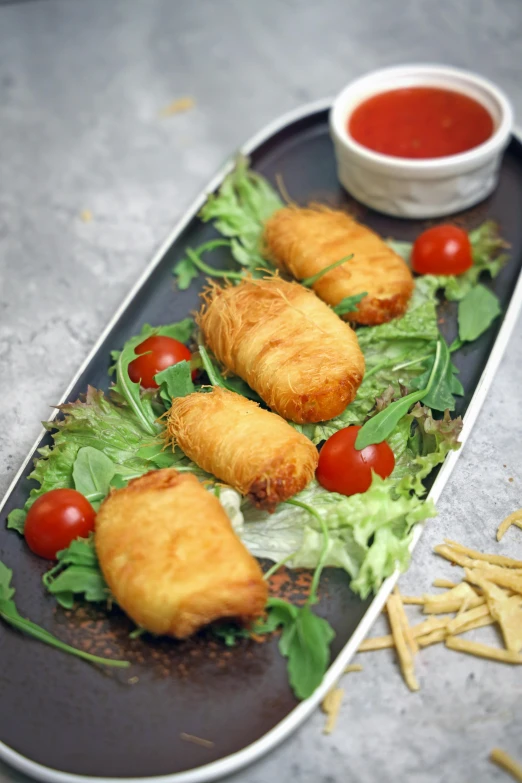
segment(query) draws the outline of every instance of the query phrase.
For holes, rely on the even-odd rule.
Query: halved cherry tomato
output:
[[[158,388],[158,384],[154,381],[154,376],[159,372],[183,360],[190,361],[192,355],[190,351],[184,344],[173,338],[158,335],[154,335],[144,340],[135,350],[138,357],[129,364],[128,370],[130,379],[136,383],[140,383],[143,388]],[[194,371],[191,376],[196,376]]]
[[[36,554],[47,559],[54,559],[57,552],[69,546],[72,541],[79,537],[87,537],[90,532],[94,530],[95,512],[88,500],[80,493],[73,489],[64,488],[51,490],[39,497],[30,508],[25,521],[24,534],[28,546]]]
[[[414,271],[421,274],[459,275],[468,270],[473,264],[472,249],[468,234],[462,229],[452,225],[444,224],[429,229],[420,234],[413,245],[412,256],[412,266]]]
[[[361,426],[351,426],[337,432],[329,438],[321,448],[316,476],[319,483],[329,491],[336,492],[349,496],[358,493],[362,493],[368,490],[372,481],[372,470],[383,478],[388,477],[393,471],[395,463],[394,453],[386,442],[368,446],[360,451],[355,448],[355,441]]]

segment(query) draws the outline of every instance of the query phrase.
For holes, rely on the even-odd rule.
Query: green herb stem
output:
[[[301,280],[301,284],[307,287],[311,287],[323,276],[329,272],[345,263],[353,258],[353,253],[335,262],[321,270],[315,274],[305,279]]]
[[[323,544],[317,565],[313,577],[309,596],[306,605],[312,604],[317,602],[317,590],[321,575],[326,559],[328,553],[329,535],[328,529],[324,520],[318,512],[313,507],[306,503],[293,499],[288,499],[285,503],[302,508],[310,513],[319,522],[323,536]]]
[[[210,382],[212,386],[219,386],[223,388],[226,388],[222,378],[216,371],[204,346],[198,344],[198,350],[202,359],[203,367],[209,378]]]
[[[30,621],[23,618],[4,611],[0,610],[0,616],[9,624],[30,636],[49,645],[80,658],[93,663],[111,666],[118,668],[128,668],[131,662],[120,660],[114,660],[96,656],[68,645],[51,634]]]
[[[85,495],[85,497],[91,504],[103,500],[106,496],[106,492],[105,494],[101,492],[95,492],[97,493],[93,493]]]
[[[411,366],[413,366],[431,358],[431,354],[427,354],[427,355],[420,357],[416,359],[393,366],[391,370],[396,371],[401,370]]]
[[[196,267],[202,272],[210,276],[215,277],[227,278],[240,280],[244,279],[244,275],[238,272],[222,270],[217,270],[203,262],[195,251],[190,248],[186,248],[186,254],[195,267]],[[229,245],[230,243],[224,241],[219,243]]]
[[[296,552],[292,552],[286,556],[276,563],[269,569],[263,574],[263,579],[266,581],[275,573],[287,562],[295,556]]]

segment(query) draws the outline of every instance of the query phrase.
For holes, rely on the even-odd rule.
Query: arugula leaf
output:
[[[133,382],[130,378],[128,370],[130,363],[136,359],[135,349],[144,339],[139,335],[132,338],[126,343],[116,359],[116,382],[112,388],[113,391],[122,397],[132,410],[136,419],[144,432],[151,436],[156,436],[159,430],[150,398],[141,394],[141,388],[139,383]]]
[[[188,256],[179,260],[173,267],[172,272],[176,280],[178,288],[182,291],[187,290],[190,286],[191,282],[199,276],[199,269],[195,266],[193,262]]]
[[[454,410],[455,405],[453,393],[462,393],[462,387],[459,381],[453,377],[457,370],[452,363],[448,347],[441,335],[437,344],[436,354],[427,371],[411,383],[411,387],[420,386],[419,390],[411,393],[391,403],[367,421],[359,431],[355,444],[356,448],[360,450],[371,444],[382,442],[389,437],[400,420],[414,403],[421,401],[426,405],[435,410]]]
[[[367,291],[359,294],[354,295],[343,298],[333,309],[336,314],[340,316],[353,313],[357,311],[357,306],[367,295]]]
[[[439,340],[441,352],[440,360],[433,377],[430,391],[420,400],[431,409],[443,412],[447,409],[451,411],[455,409],[454,393],[461,396],[464,392],[461,382],[455,377],[458,370],[451,361],[450,351],[442,335]],[[425,363],[426,371],[410,383],[411,389],[420,389],[427,387],[429,379],[434,370],[434,360],[430,359]]]
[[[122,668],[126,668],[131,665],[128,661],[124,661],[102,658],[72,647],[66,644],[41,627],[20,615],[13,600],[15,591],[11,584],[12,571],[6,567],[4,563],[0,561],[0,616],[4,621],[20,631],[36,639],[56,648],[92,663],[107,665]]]
[[[418,392],[413,392],[395,401],[367,421],[358,433],[355,444],[356,450],[361,450],[375,443],[380,443],[389,437],[401,418],[406,414],[413,404],[419,401],[426,392],[425,388]]]
[[[434,385],[439,379],[440,369],[449,353],[446,345],[446,351],[443,355],[441,343],[445,341],[441,339],[438,343],[435,360],[426,387],[417,392],[409,394],[394,402],[366,422],[358,433],[355,445],[356,449],[361,450],[369,445],[382,442],[391,434],[398,422],[414,403],[429,395]]]
[[[14,509],[7,515],[7,528],[16,530],[18,533],[23,534],[27,512],[26,510],[22,509]]]
[[[241,395],[258,403],[262,401],[258,394],[253,390],[240,378],[236,376],[232,376],[225,378],[223,377],[216,366],[212,361],[208,353],[203,345],[198,345],[198,350],[201,358],[202,364],[212,386],[218,386]]]
[[[110,598],[110,592],[102,574],[94,546],[94,539],[91,535],[88,539],[76,539],[65,549],[57,552],[57,564],[42,576],[42,580],[45,587],[56,599],[59,604],[65,608],[69,609],[73,608],[75,595],[82,595],[86,600],[94,602],[104,602]]]
[[[349,255],[325,267],[313,275],[309,277],[305,278],[300,281],[301,285],[307,287],[311,287],[322,277],[329,272],[345,263],[353,258],[353,254]]]
[[[149,462],[148,469],[161,468],[188,466],[193,466],[196,468],[195,464],[190,462],[188,459],[178,447],[171,448],[164,441],[149,445],[145,445],[139,448],[137,452],[138,456]],[[137,477],[138,473],[128,478]],[[112,486],[116,486],[113,479]]]
[[[261,627],[262,632],[269,632],[282,625],[283,631],[279,641],[279,649],[282,655],[288,659],[288,669],[290,684],[297,698],[302,699],[308,698],[320,684],[326,671],[330,657],[329,647],[335,633],[329,623],[315,614],[308,603],[299,608],[279,598],[269,598],[267,604],[268,616],[267,625]]]
[[[288,669],[291,687],[298,698],[304,699],[312,695],[323,679],[330,657],[329,645],[336,634],[326,620],[315,615],[308,605],[299,610],[291,635],[283,636],[279,647],[288,660]]]
[[[183,397],[194,392],[195,387],[192,381],[191,372],[191,367],[188,361],[184,360],[161,371],[154,376],[154,379],[160,388],[160,395],[166,405],[167,409],[171,406],[173,398]]]
[[[458,312],[459,338],[461,342],[470,342],[476,339],[489,328],[490,325],[501,312],[500,302],[497,296],[482,285],[478,284],[471,288],[459,303]]]
[[[211,630],[214,636],[223,641],[227,647],[234,647],[239,639],[250,638],[251,633],[248,629],[231,622],[219,622],[211,625]]]

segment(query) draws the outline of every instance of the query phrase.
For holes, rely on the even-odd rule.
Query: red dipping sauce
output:
[[[493,119],[487,110],[478,102],[464,94],[442,88],[422,87],[413,87],[393,90],[375,95],[358,106],[349,118],[347,130],[354,140],[363,146],[378,153],[401,158],[429,159],[450,156],[465,152],[483,143],[492,136],[494,128]]]

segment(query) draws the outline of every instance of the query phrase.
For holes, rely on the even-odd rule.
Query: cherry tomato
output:
[[[76,490],[64,488],[51,490],[39,497],[29,509],[25,522],[24,533],[27,544],[34,553],[45,558],[54,559],[58,551],[68,547],[73,540],[79,537],[87,537],[90,532],[94,530],[95,511],[87,499]]]
[[[420,274],[439,274],[446,275],[451,274],[456,275],[461,274],[470,268],[473,263],[471,244],[467,233],[462,229],[452,225],[439,225],[423,232],[415,241],[412,252],[412,266],[414,271]]]
[[[393,471],[395,464],[394,453],[386,442],[368,446],[360,451],[355,448],[355,441],[361,426],[351,426],[337,432],[328,439],[321,449],[316,476],[319,483],[328,490],[346,495],[351,495],[368,491],[372,481],[372,470],[383,478],[388,477]]]
[[[191,361],[191,352],[184,344],[170,337],[155,335],[146,339],[136,347],[135,352],[140,355],[128,365],[129,378],[134,382],[140,383],[143,388],[159,388],[154,379],[155,374],[183,360]],[[192,377],[196,376],[194,370]]]

